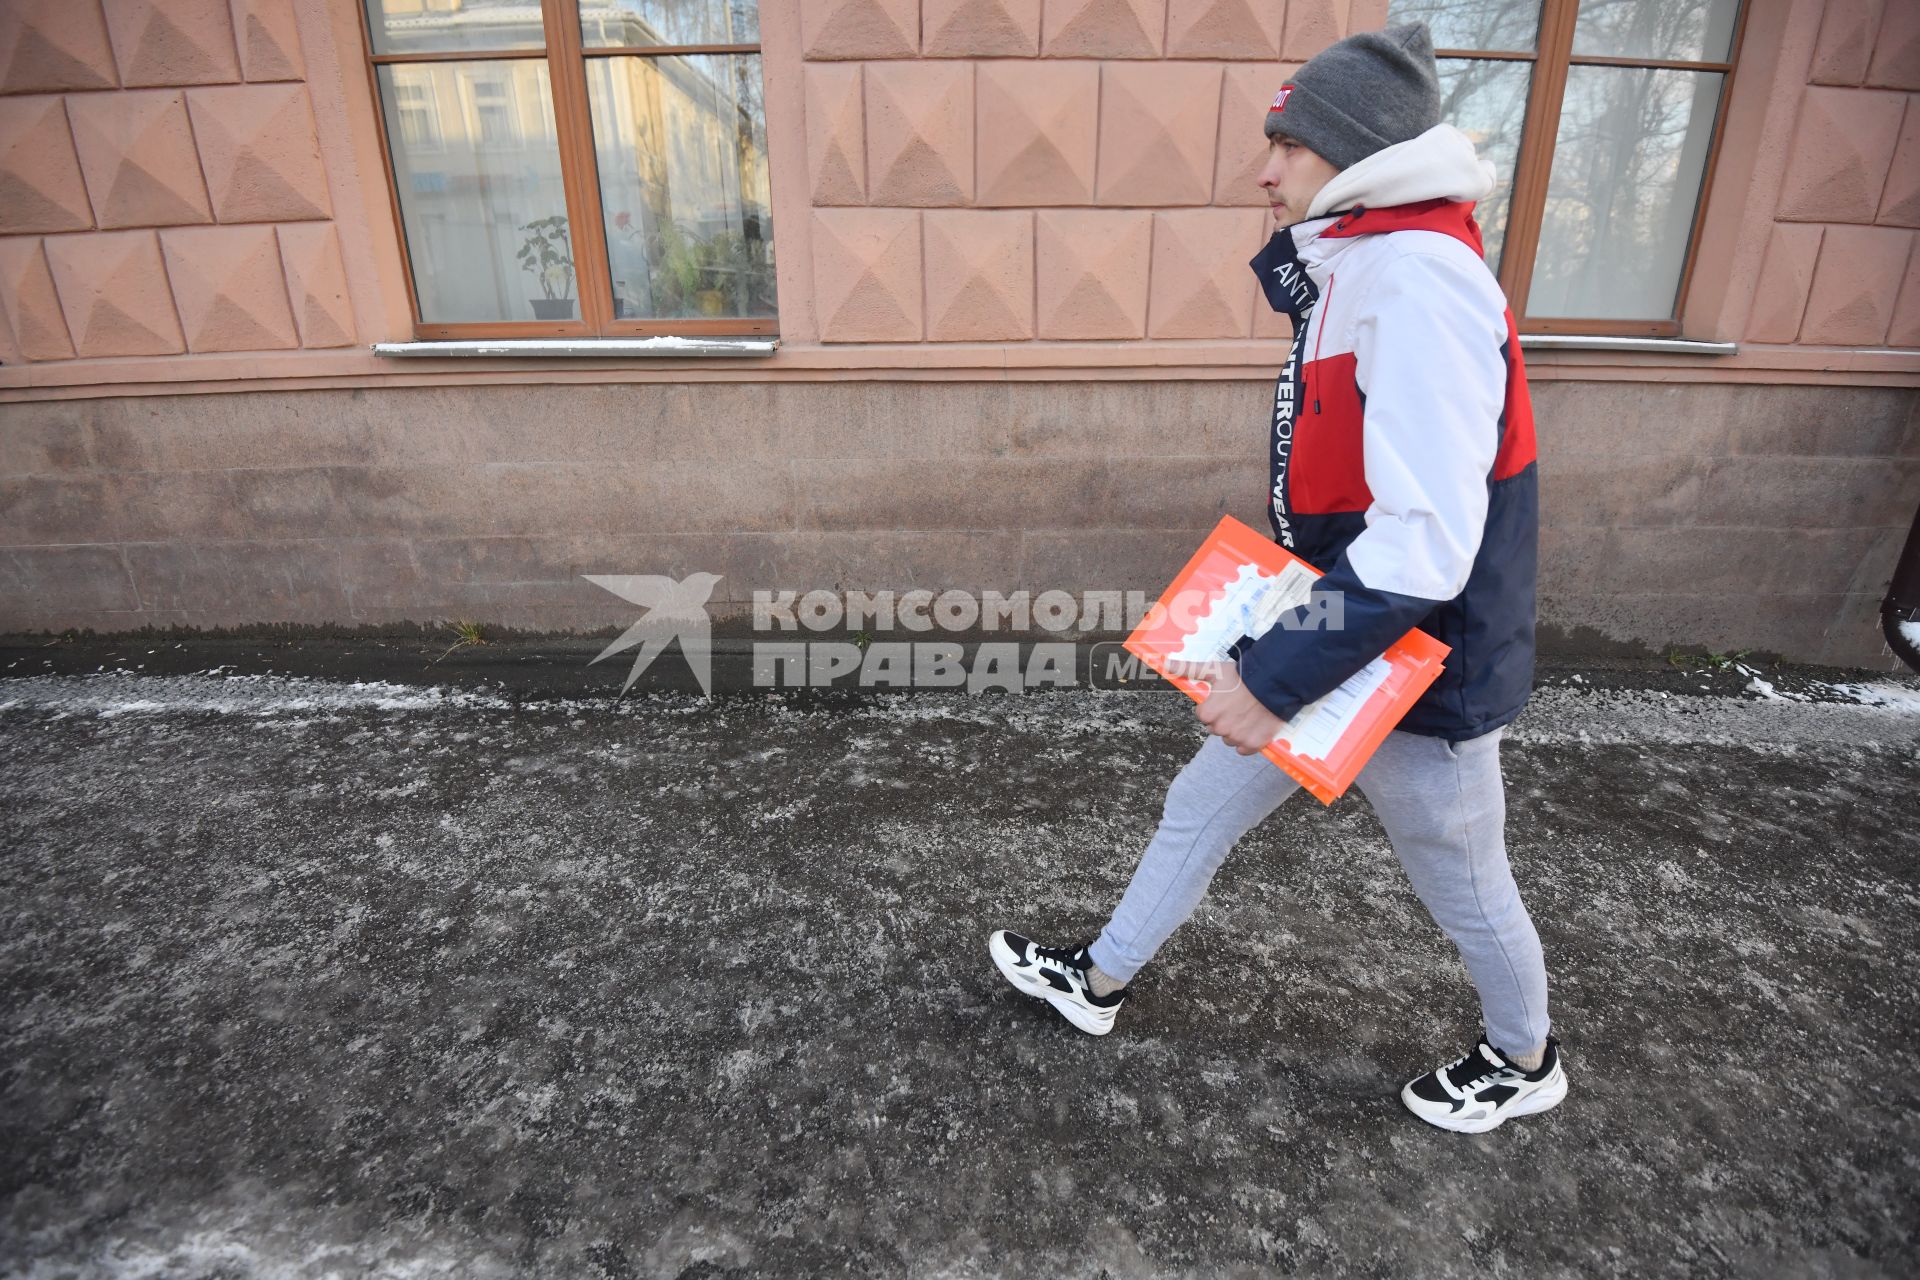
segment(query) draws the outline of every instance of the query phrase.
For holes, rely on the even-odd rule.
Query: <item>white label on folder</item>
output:
[[[1296,756],[1324,760],[1354,722],[1371,695],[1383,686],[1392,673],[1392,666],[1384,656],[1373,660],[1326,695],[1303,708],[1276,733],[1273,742],[1284,741]]]
[[[1276,576],[1264,575],[1254,564],[1242,564],[1233,580],[1227,583],[1223,597],[1210,603],[1206,613],[1195,620],[1194,630],[1184,637],[1180,648],[1170,657],[1181,662],[1226,661],[1230,647],[1243,637],[1259,637],[1272,627],[1284,611],[1306,604],[1317,574],[1298,561],[1288,563]]]

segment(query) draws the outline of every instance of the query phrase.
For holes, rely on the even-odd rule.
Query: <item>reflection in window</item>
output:
[[[1442,100],[1440,117],[1468,134],[1480,156],[1493,165],[1496,185],[1492,193],[1475,207],[1475,215],[1484,235],[1486,262],[1497,273],[1509,217],[1511,194],[1525,119],[1531,62],[1454,59],[1439,60]]]
[[[1722,61],[1728,58],[1740,0],[1580,0],[1573,44],[1574,56],[1611,57],[1667,61]]]
[[[1391,25],[1421,20],[1428,24],[1434,48],[1502,52],[1530,52],[1534,49],[1542,4],[1541,0],[1391,0],[1388,21]]]
[[[588,86],[617,315],[629,318],[708,316],[772,316],[775,302],[771,220],[760,62],[758,55],[696,55],[690,56],[589,58]]]
[[[567,232],[560,161],[544,61],[523,59],[486,62],[439,62],[379,67],[379,81],[390,126],[389,141],[410,262],[423,323],[572,319],[577,315],[571,243]],[[408,110],[420,121],[430,114],[441,124],[431,141],[409,135]],[[503,122],[501,137],[482,137],[489,119]],[[514,102],[529,104],[524,117],[516,121]],[[480,104],[499,102],[499,114]],[[463,101],[475,103],[470,118]]]
[[[410,148],[419,149],[439,145],[439,133],[430,85],[408,77],[395,79],[393,91],[399,129],[403,140]]]
[[[669,45],[758,44],[757,0],[579,0],[583,45],[588,48],[637,47]]]
[[[506,81],[499,79],[476,79],[471,84],[475,115],[480,141],[491,144],[508,143],[515,139],[517,132],[514,128],[510,89]]]
[[[365,0],[373,52],[377,55],[537,49],[545,46],[541,0]]]
[[[1623,318],[1664,317],[1673,313],[1710,146],[1723,76],[1719,73],[1574,65],[1569,72],[1527,311],[1540,317]]]

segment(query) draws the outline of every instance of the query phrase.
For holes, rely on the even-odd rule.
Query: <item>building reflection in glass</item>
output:
[[[399,200],[423,323],[572,319],[580,316],[573,236],[568,225],[551,83],[544,58],[485,58],[484,53],[544,47],[540,6],[525,0],[367,0],[376,54],[477,52],[472,60],[382,64],[378,71]],[[772,317],[775,295],[761,66],[756,53],[589,56],[586,77],[616,318]],[[753,0],[582,0],[582,33],[589,48],[656,48],[664,45],[753,43],[759,37]]]

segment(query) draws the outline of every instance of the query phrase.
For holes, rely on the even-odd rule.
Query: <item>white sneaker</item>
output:
[[[1400,1095],[1408,1110],[1435,1126],[1459,1132],[1482,1133],[1497,1127],[1511,1117],[1546,1111],[1559,1103],[1567,1094],[1567,1078],[1562,1066],[1557,1039],[1549,1034],[1541,1065],[1531,1073],[1511,1062],[1492,1046],[1483,1034],[1472,1050],[1451,1062],[1406,1084]]]
[[[1086,971],[1093,965],[1086,944],[1070,948],[1044,948],[1017,934],[1000,929],[989,938],[989,954],[1006,979],[1024,994],[1045,1000],[1066,1019],[1088,1034],[1105,1035],[1111,1030],[1119,1007],[1130,994],[1130,988],[1120,988],[1103,997],[1094,995]]]

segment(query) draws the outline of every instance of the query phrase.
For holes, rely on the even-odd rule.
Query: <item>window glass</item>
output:
[[[586,48],[635,47],[667,45],[758,44],[757,0],[579,0],[583,42]]]
[[[1664,319],[1672,317],[1711,141],[1723,78],[1721,73],[1574,65],[1569,71],[1527,310],[1529,316],[1604,319]]]
[[[772,316],[775,301],[764,109],[759,55],[589,58],[587,76],[616,314],[624,318]]]
[[[573,319],[579,316],[558,147],[545,61],[534,59],[382,65],[378,72],[407,246],[423,323]]]
[[[1428,24],[1435,48],[1504,52],[1532,52],[1535,47],[1542,0],[1390,0],[1388,24],[1423,21]]]
[[[1740,0],[1580,0],[1573,44],[1574,56],[1614,57],[1662,61],[1727,61]]]
[[[373,53],[381,55],[434,52],[501,51],[544,48],[543,14],[539,0],[365,0]]]
[[[1482,229],[1488,266],[1498,272],[1526,111],[1532,64],[1524,61],[1441,59],[1439,65],[1442,99],[1441,119],[1466,132],[1480,156],[1494,165],[1495,191],[1476,206],[1475,216]]]

